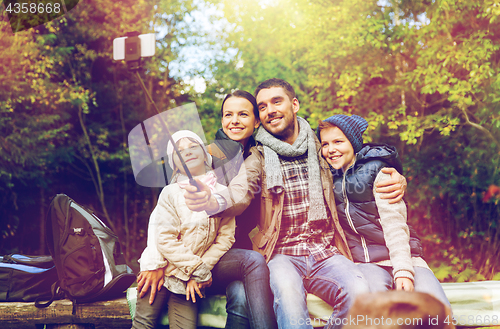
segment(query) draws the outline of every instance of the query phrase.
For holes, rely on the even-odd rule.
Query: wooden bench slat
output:
[[[115,300],[95,302],[88,304],[77,304],[75,315],[72,315],[72,302],[68,300],[62,300],[54,301],[51,306],[43,309],[35,308],[34,303],[16,302],[0,303],[0,323],[2,328],[12,328],[35,329],[37,324],[93,324],[96,329],[123,328],[129,329],[132,323],[126,298],[115,299]]]

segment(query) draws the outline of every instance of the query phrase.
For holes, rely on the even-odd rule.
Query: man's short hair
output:
[[[287,82],[284,80],[276,78],[271,78],[259,84],[255,91],[256,92],[254,94],[256,98],[258,94],[262,89],[268,89],[274,87],[279,87],[283,88],[285,92],[288,96],[291,102],[295,97],[296,99],[296,94],[293,87]]]

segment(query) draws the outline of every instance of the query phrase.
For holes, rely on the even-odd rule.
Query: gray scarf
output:
[[[265,161],[266,183],[268,189],[275,192],[280,193],[284,187],[282,172],[279,157],[278,155],[289,157],[295,157],[303,155],[307,150],[308,156],[307,160],[309,183],[308,181],[309,197],[309,207],[308,222],[317,224],[328,219],[323,196],[323,190],[320,175],[320,167],[316,150],[315,140],[315,136],[307,121],[303,118],[297,117],[299,125],[299,134],[293,146],[275,137],[268,132],[261,126],[258,130],[255,139],[259,142],[263,144]]]

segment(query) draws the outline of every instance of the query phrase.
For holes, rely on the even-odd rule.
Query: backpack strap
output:
[[[40,297],[37,298],[34,303],[35,307],[40,308],[45,308],[51,305],[54,300],[63,296],[64,292],[60,290],[59,281],[57,281],[52,285],[51,290],[52,295],[51,298],[46,302],[42,302]]]

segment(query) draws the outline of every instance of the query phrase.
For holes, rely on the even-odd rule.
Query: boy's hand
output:
[[[184,188],[185,192],[184,195],[187,207],[191,210],[199,212],[204,211],[215,213],[219,209],[219,205],[217,201],[213,195],[212,195],[209,187],[198,179],[195,178],[195,181],[198,186],[199,192],[196,186],[188,185]]]
[[[137,290],[139,293],[139,298],[143,298],[147,292],[151,287],[151,292],[149,302],[150,305],[153,304],[157,291],[159,291],[163,285],[164,281],[164,276],[165,268],[161,268],[154,270],[150,271],[146,271],[140,272],[137,278],[138,285]]]
[[[190,296],[194,304],[195,302],[196,304],[196,295],[197,293],[200,298],[203,298],[203,296],[200,290],[199,285],[195,280],[191,279],[190,279],[187,284],[186,289],[186,300],[190,300]]]
[[[381,172],[391,175],[391,179],[381,181],[376,184],[376,192],[381,193],[380,198],[383,199],[389,199],[389,203],[391,204],[399,202],[403,197],[406,190],[407,186],[406,178],[397,172],[397,170],[393,168],[383,168]]]
[[[401,290],[410,292],[414,291],[414,286],[413,281],[407,278],[401,277],[402,278],[397,278],[395,281],[396,286],[396,290]]]

